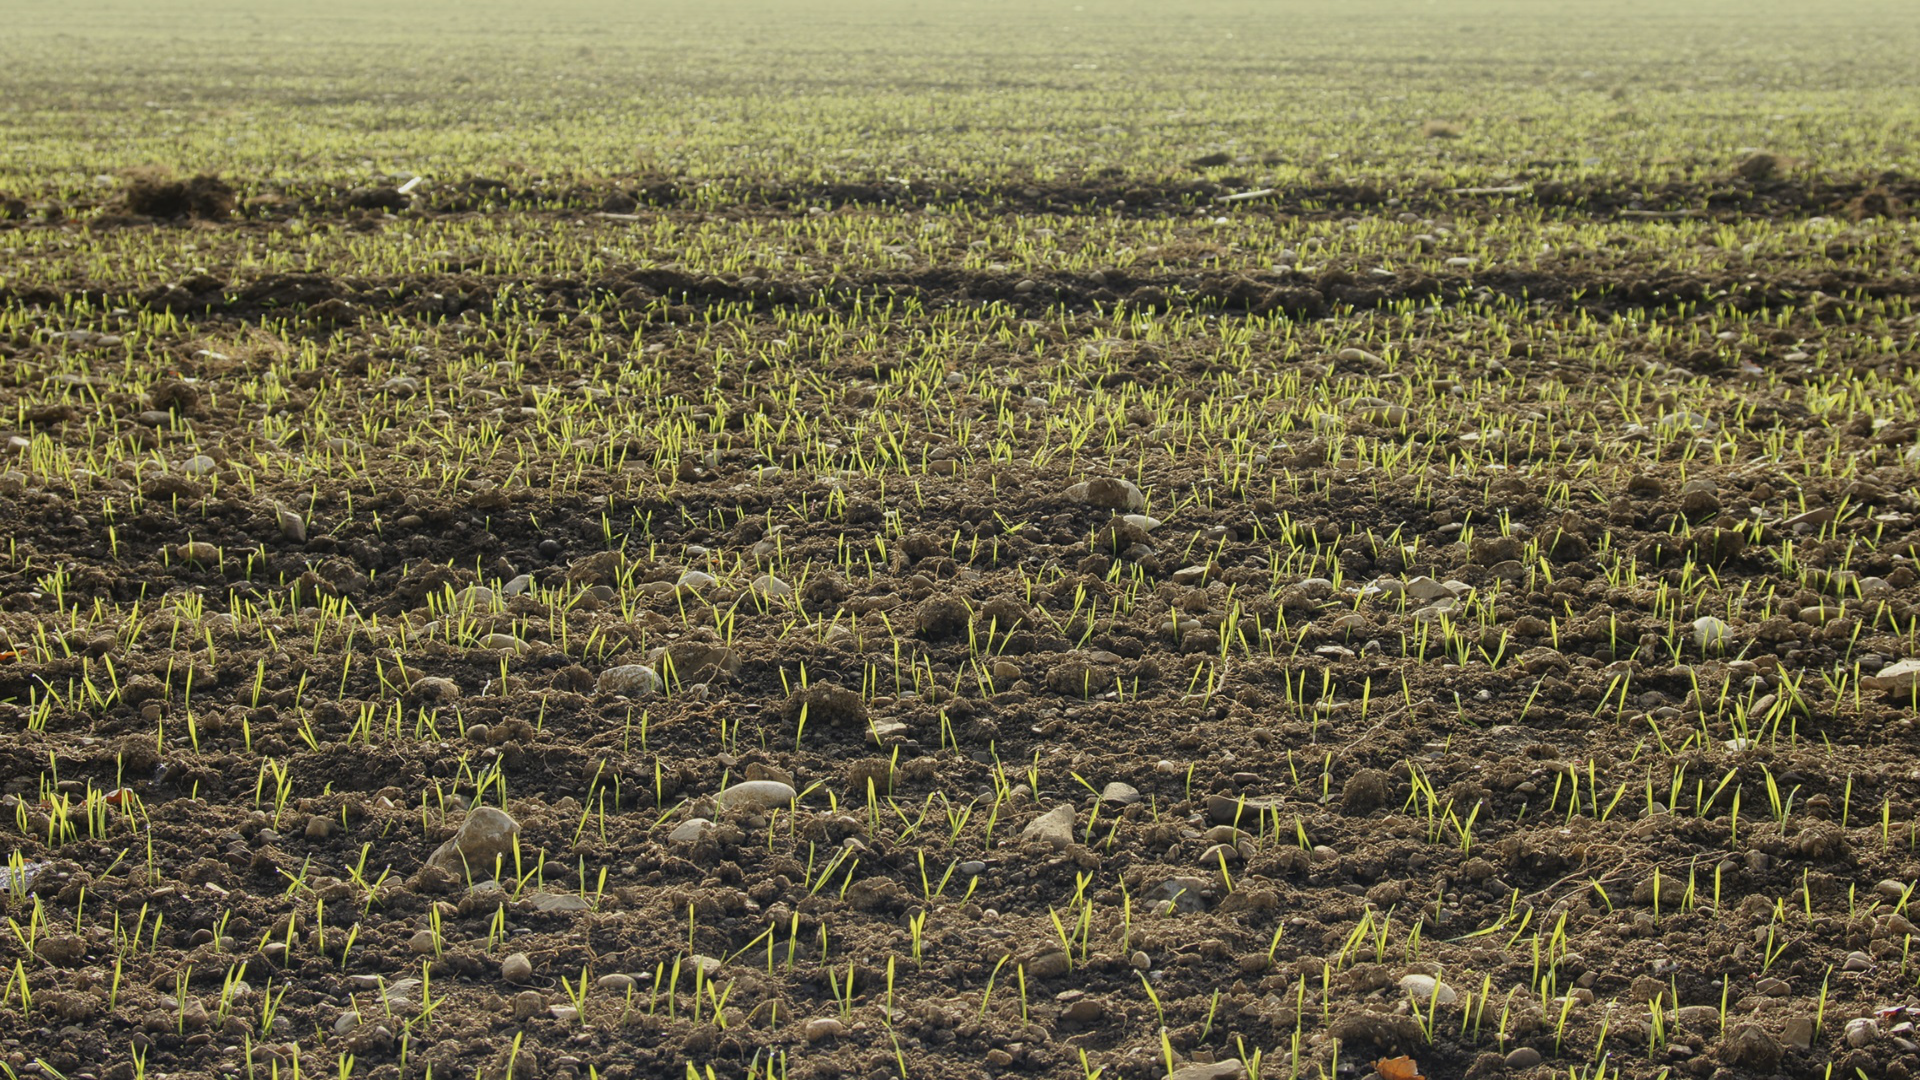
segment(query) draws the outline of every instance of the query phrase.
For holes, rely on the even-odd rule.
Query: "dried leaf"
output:
[[[1414,1059],[1407,1055],[1393,1058],[1377,1060],[1374,1064],[1376,1072],[1385,1080],[1426,1080],[1420,1072]]]

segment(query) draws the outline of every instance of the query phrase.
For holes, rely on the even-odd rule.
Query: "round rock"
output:
[[[609,668],[603,671],[597,681],[596,687],[599,693],[636,697],[656,693],[661,685],[660,676],[651,668],[637,663]]]
[[[533,968],[529,957],[523,952],[516,952],[507,956],[502,962],[500,972],[504,981],[515,984],[524,984],[531,981],[533,974]]]
[[[748,780],[734,785],[720,792],[715,801],[716,806],[722,810],[735,809],[770,809],[791,806],[798,794],[791,785],[772,780]]]

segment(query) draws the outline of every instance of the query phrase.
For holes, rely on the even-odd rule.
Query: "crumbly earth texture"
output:
[[[1920,696],[1915,183],[1898,170],[1761,150],[1626,168],[1511,164],[1489,119],[1408,126],[1407,181],[1274,160],[1155,129],[1140,161],[920,178],[779,168],[744,152],[730,181],[665,155],[605,172],[551,173],[484,142],[425,182],[363,174],[341,148],[248,177],[233,159],[91,178],[17,167],[0,236],[0,854],[0,1060],[15,1077],[600,1078],[1522,1076],[1913,1076]],[[272,107],[323,123],[297,78]],[[45,87],[21,130],[59,113]]]

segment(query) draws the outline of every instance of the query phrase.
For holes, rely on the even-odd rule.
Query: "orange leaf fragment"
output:
[[[1375,1069],[1383,1080],[1424,1080],[1414,1059],[1408,1056],[1401,1056],[1393,1058],[1376,1060]]]

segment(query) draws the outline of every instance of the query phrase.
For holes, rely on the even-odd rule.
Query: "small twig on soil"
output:
[[[1381,716],[1379,720],[1371,727],[1342,746],[1338,753],[1342,756],[1380,730],[1388,722],[1405,714],[1406,710],[1404,706],[1399,706]]]

